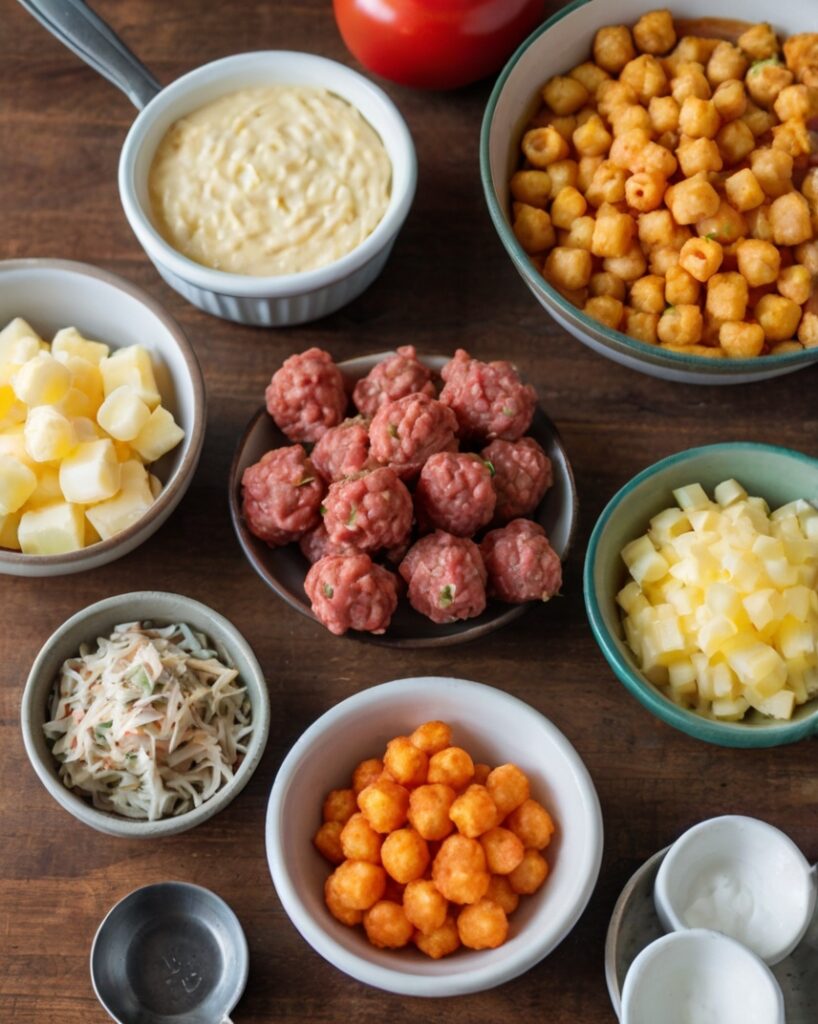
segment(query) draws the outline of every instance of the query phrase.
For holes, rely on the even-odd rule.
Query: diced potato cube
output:
[[[67,501],[83,504],[89,504],[106,500],[111,497],[119,490],[121,473],[121,469],[112,441],[105,439],[81,443],[73,453],[63,460],[60,467],[60,485]]]
[[[20,551],[20,546],[18,536],[18,529],[21,516],[21,511],[5,515],[0,515],[0,548],[11,550]]]
[[[107,344],[87,339],[74,327],[67,327],[58,331],[53,338],[51,349],[53,355],[63,354],[79,357],[97,366],[101,361],[109,355],[110,349]]]
[[[678,504],[681,509],[686,511],[691,510],[712,508],[712,504],[706,493],[700,484],[694,483],[674,490],[673,495]]]
[[[762,697],[771,696],[783,687],[786,681],[786,666],[780,654],[770,645],[752,640],[726,649],[727,661],[744,686],[753,689]]]
[[[798,516],[801,512],[809,510],[812,506],[805,499],[796,499],[772,511],[770,515],[770,520],[775,521],[792,516]]]
[[[674,695],[678,696],[695,694],[697,690],[696,671],[690,659],[680,659],[673,662],[668,666],[669,684]]]
[[[99,408],[97,415],[97,422],[115,440],[130,442],[135,439],[151,417],[151,411],[131,386],[123,385],[110,393]]]
[[[801,541],[804,539],[802,534],[800,522],[796,514],[781,517],[777,520],[771,521],[771,533],[773,537],[783,540],[794,540]]]
[[[627,614],[631,614],[634,607],[645,607],[647,604],[639,584],[632,580],[625,585],[617,594],[616,601],[625,612]]]
[[[798,574],[796,567],[790,564],[785,555],[785,557],[764,559],[763,564],[764,571],[772,584],[779,588],[783,588],[797,585],[799,581]]]
[[[13,378],[13,387],[18,398],[30,407],[55,404],[65,396],[70,386],[71,377],[68,369],[46,352],[39,352],[36,356],[22,365]]]
[[[714,716],[722,720],[739,720],[743,718],[749,708],[749,703],[744,697],[740,696],[735,699],[716,699],[712,702],[711,709]]]
[[[7,455],[0,454],[0,515],[8,515],[15,512],[22,507],[34,491],[37,484],[37,477],[30,467]]]
[[[784,613],[791,616],[797,621],[807,623],[810,613],[818,602],[818,593],[805,586],[794,586],[784,590],[781,595]]]
[[[105,398],[122,385],[129,385],[149,408],[153,409],[161,403],[161,397],[157,388],[150,356],[146,349],[139,345],[135,345],[116,350],[108,357],[102,360],[99,365],[103,378]]]
[[[159,406],[153,410],[150,417],[145,425],[131,442],[132,447],[141,458],[147,463],[153,463],[175,447],[185,437],[184,432],[176,423],[171,413],[163,407]]]
[[[669,544],[672,540],[690,529],[690,524],[685,512],[680,509],[668,508],[651,518],[648,534],[653,543],[659,547]]]
[[[94,419],[84,416],[74,417],[72,421],[77,438],[79,442],[85,442],[100,439],[104,439],[105,435]]]
[[[62,502],[64,498],[59,483],[59,472],[56,467],[40,465],[36,468],[37,484],[35,489],[24,506],[24,511],[45,506],[57,502]]]
[[[764,697],[748,689],[746,694],[749,704],[764,714],[774,718],[786,720],[791,719],[795,705],[795,693],[788,689],[780,689],[775,694]]]
[[[80,549],[84,546],[84,520],[83,511],[78,505],[61,502],[38,509],[25,512],[21,519],[18,534],[23,553],[31,555],[57,555]]]
[[[785,556],[792,566],[796,566],[813,562],[818,562],[818,550],[814,543],[799,536],[796,538],[783,538]]]
[[[720,525],[720,517],[718,512],[710,509],[692,509],[686,514],[694,531],[699,534],[712,533],[717,533]]]
[[[0,455],[8,456],[36,471],[36,464],[27,451],[25,440],[24,427],[19,425],[0,432]]]
[[[717,503],[723,508],[725,508],[741,500],[745,500],[748,496],[746,491],[735,479],[728,479],[717,485],[714,491],[714,496]]]
[[[44,405],[31,409],[24,430],[26,451],[34,461],[40,463],[63,459],[77,446],[78,441],[73,423],[52,406]]]
[[[712,666],[711,675],[713,690],[716,699],[735,699],[740,696],[741,688],[737,677],[726,663],[721,662]]]
[[[0,363],[11,363],[22,364],[37,355],[41,348],[43,342],[35,330],[23,319],[18,317],[14,319],[0,331]]]
[[[75,389],[83,393],[86,397],[88,407],[96,411],[103,402],[104,394],[103,380],[101,372],[98,366],[90,361],[74,355],[63,353],[56,357],[68,370],[71,376],[71,389]]]
[[[133,460],[122,464],[122,486],[120,492],[108,500],[95,505],[86,511],[86,517],[102,539],[107,539],[123,531],[139,520],[151,506],[154,500],[149,484],[147,471],[141,463]]]
[[[780,621],[784,614],[779,593],[771,588],[765,588],[748,593],[742,600],[743,606],[754,628],[760,631],[764,630],[771,625],[777,625]]]
[[[700,627],[697,639],[699,647],[709,659],[719,652],[726,642],[736,636],[739,631],[735,623],[723,615],[715,615]]]
[[[63,398],[56,404],[56,408],[64,415],[70,419],[79,418],[95,418],[97,410],[101,401],[95,401],[85,392],[77,388],[71,387]]]
[[[85,524],[84,546],[87,547],[93,544],[100,542],[102,539],[93,525],[88,519],[86,514]]]
[[[807,504],[807,507],[798,513],[799,520],[804,537],[809,540],[818,541],[818,510],[811,505]]]
[[[788,614],[781,623],[776,635],[776,646],[785,659],[793,659],[803,655],[810,655],[815,653],[816,647],[816,637],[812,627],[806,622],[800,622]]]
[[[624,547],[621,553],[623,559],[630,573],[637,583],[652,582],[662,578],[668,571],[669,567],[667,563],[656,550],[649,537],[645,535],[631,542]]]

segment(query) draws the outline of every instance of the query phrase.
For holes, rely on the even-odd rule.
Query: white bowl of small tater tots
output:
[[[512,57],[497,80],[484,117],[480,147],[481,173],[490,215],[514,266],[539,302],[563,328],[597,353],[650,376],[691,383],[730,384],[775,377],[818,362],[818,135],[818,34],[805,35],[810,29],[801,0],[746,0],[739,9],[723,0],[690,0],[660,11],[642,0],[576,0],[537,29]]]
[[[340,970],[362,982],[391,992],[414,996],[451,996],[487,990],[520,975],[546,957],[573,929],[591,897],[599,872],[603,846],[602,818],[594,784],[584,764],[566,737],[538,711],[502,690],[466,680],[441,677],[422,677],[389,682],[363,690],[323,714],[294,744],[278,772],[269,801],[266,822],[266,851],[275,889],[290,920],[313,949]],[[471,754],[475,768],[513,764],[529,778],[530,800],[543,804],[553,820],[554,832],[544,853],[549,866],[540,888],[514,889],[534,894],[519,896],[519,905],[509,914],[507,938],[495,948],[457,948],[436,960],[415,947],[416,934],[401,948],[378,948],[370,942],[361,923],[351,927],[335,918],[325,902],[325,883],[334,869],[314,845],[327,793],[349,787],[354,770],[369,759],[380,758],[392,737],[407,737],[419,726],[429,721],[450,725],[452,745]],[[453,920],[461,909],[455,898],[446,911]],[[384,901],[401,899],[387,890]]]
[[[345,65],[311,54],[288,51],[260,51],[227,57],[195,69],[160,91],[139,114],[126,138],[119,164],[119,188],[125,214],[140,243],[164,280],[190,302],[209,313],[241,323],[274,327],[312,321],[335,311],[369,287],[382,270],[410,208],[416,187],[416,157],[410,133],[396,106],[379,87]]]

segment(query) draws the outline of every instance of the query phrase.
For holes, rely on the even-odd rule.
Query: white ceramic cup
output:
[[[785,833],[761,820],[742,816],[723,816],[701,822],[682,835],[673,845],[659,868],[654,889],[655,908],[661,923],[668,932],[693,928],[710,928],[740,941],[769,965],[775,965],[790,955],[803,938],[816,910],[816,873],[797,846]]]

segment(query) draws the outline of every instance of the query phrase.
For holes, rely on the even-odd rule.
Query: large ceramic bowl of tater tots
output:
[[[580,757],[563,734],[537,710],[497,688],[456,678],[423,677],[383,683],[354,695],[325,713],[296,741],[278,772],[268,806],[265,835],[268,860],[276,891],[292,923],[316,952],[342,971],[364,983],[399,994],[430,997],[451,996],[487,990],[520,975],[545,958],[572,931],[597,884],[603,844],[602,818],[594,785]]]
[[[694,0],[659,11],[642,0],[575,0],[536,30],[511,58],[495,85],[484,116],[479,154],[483,187],[492,220],[513,265],[536,298],[560,326],[597,353],[650,376],[690,383],[731,385],[790,373],[818,361],[818,36],[798,0],[783,0],[772,7],[763,0],[748,0],[738,8],[722,0]]]

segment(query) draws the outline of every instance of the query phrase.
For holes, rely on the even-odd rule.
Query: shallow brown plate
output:
[[[250,563],[262,579],[291,606],[315,621],[303,584],[309,565],[296,543],[273,549],[249,532],[241,512],[241,479],[245,469],[259,460],[265,452],[291,443],[278,429],[263,406],[252,418],[238,444],[230,472],[230,507],[233,524],[240,543]],[[379,636],[356,632],[347,634],[382,645],[396,647],[427,647],[451,645],[471,640],[497,629],[525,613],[530,604],[510,605],[491,600],[482,615],[472,619],[444,625],[435,624],[412,609],[407,600],[401,599],[387,632]],[[533,517],[543,526],[555,551],[564,563],[574,534],[578,508],[575,484],[566,453],[556,428],[538,405],[529,433],[543,448],[552,461],[554,482]],[[350,387],[392,352],[382,352],[338,363]],[[421,361],[438,374],[447,359],[443,356],[420,356]]]

